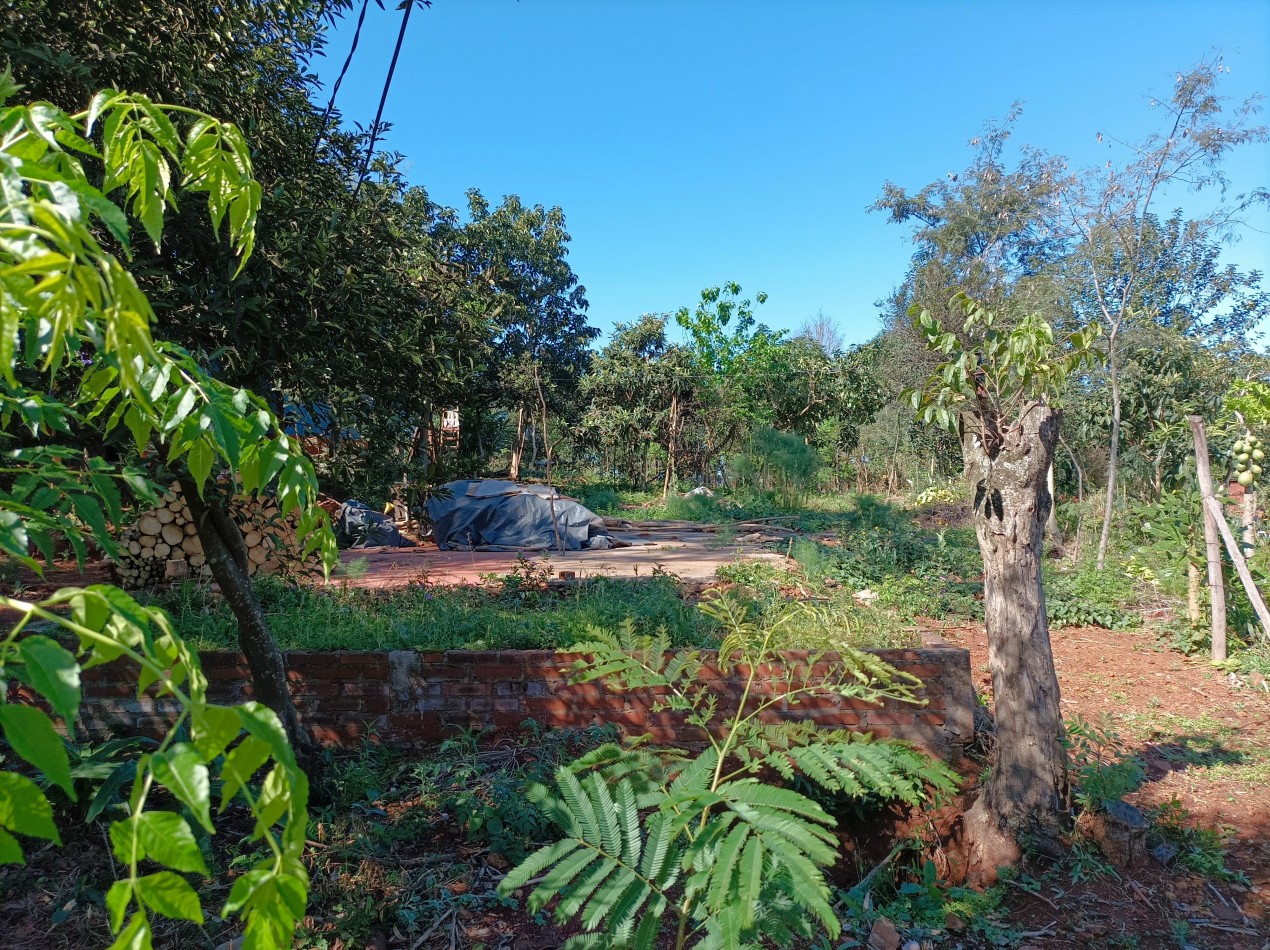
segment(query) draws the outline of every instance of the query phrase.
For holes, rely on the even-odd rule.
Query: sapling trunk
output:
[[[195,524],[208,566],[237,622],[239,644],[250,670],[254,697],[277,714],[302,766],[315,780],[314,743],[301,724],[289,691],[285,661],[271,634],[262,608],[253,591],[247,565],[247,551],[240,529],[225,507],[225,500],[210,481],[205,487],[206,497],[201,497],[192,479],[181,479],[181,487]]]

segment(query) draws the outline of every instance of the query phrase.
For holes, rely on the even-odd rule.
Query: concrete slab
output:
[[[554,571],[553,578],[571,570],[577,578],[606,576],[631,578],[649,576],[659,567],[688,581],[709,581],[719,567],[741,560],[783,561],[782,555],[751,544],[719,544],[716,536],[703,532],[677,532],[672,536],[635,546],[596,551],[526,554],[526,559],[536,566],[547,565]],[[365,589],[388,589],[424,585],[482,584],[484,575],[505,576],[515,568],[519,559],[515,553],[439,551],[433,543],[414,548],[383,548],[343,551],[340,558],[343,565],[365,557],[366,568],[352,576],[334,574],[332,584]],[[621,535],[635,537],[640,533],[637,526]],[[651,537],[664,532],[647,532]]]

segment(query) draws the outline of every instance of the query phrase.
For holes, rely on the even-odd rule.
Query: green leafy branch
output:
[[[1008,329],[998,326],[998,316],[960,291],[950,300],[950,309],[960,309],[965,316],[961,336],[948,330],[930,312],[913,307],[908,314],[914,318],[928,350],[947,356],[920,388],[908,389],[901,396],[918,414],[920,421],[955,432],[961,411],[968,408],[988,420],[1012,419],[1026,400],[1059,400],[1069,379],[1100,364],[1105,355],[1093,346],[1102,329],[1095,323],[1058,338],[1051,324],[1038,313],[1026,314]]]
[[[275,486],[284,513],[297,512],[306,554],[318,549],[328,571],[337,553],[325,514],[314,504],[318,488],[312,466],[259,397],[211,378],[184,351],[151,338],[152,307],[120,259],[106,248],[107,234],[127,260],[131,258],[129,210],[158,247],[167,209],[175,205],[177,191],[204,193],[214,226],[224,221],[242,262],[251,253],[260,194],[245,141],[237,128],[188,109],[157,105],[144,97],[109,90],[94,97],[87,111],[70,115],[46,103],[0,109],[0,552],[40,570],[29,544],[51,559],[55,536],[67,537],[82,562],[88,535],[110,547],[111,526],[121,520],[124,488],[143,499],[154,493],[146,472],[55,441],[82,432],[97,444],[126,428],[140,457],[185,467],[200,492],[223,467],[243,493]],[[127,817],[111,824],[111,848],[126,872],[105,897],[117,950],[145,950],[152,945],[152,914],[202,923],[198,894],[182,875],[209,873],[187,817],[149,807],[157,788],[174,798],[203,830],[211,834],[211,779],[217,771],[222,784],[221,811],[240,800],[256,819],[252,836],[268,845],[266,857],[234,882],[221,914],[243,917],[245,947],[287,948],[307,900],[308,879],[303,863],[308,785],[276,713],[253,702],[227,708],[208,703],[196,654],[175,632],[167,615],[108,585],[65,588],[38,602],[0,595],[0,607],[18,618],[0,642],[0,730],[16,754],[74,801],[76,793],[69,759],[47,707],[71,733],[82,700],[81,671],[108,662],[130,662],[138,667],[137,693],[176,704],[177,718],[155,749],[136,759]],[[25,861],[18,835],[60,842],[51,805],[36,783],[16,771],[0,771],[0,862]],[[42,630],[59,630],[78,641],[78,656]],[[16,90],[7,74],[0,76],[0,104]],[[193,120],[182,136],[172,117]],[[145,861],[162,869],[143,874]]]
[[[114,854],[127,873],[110,888],[106,901],[118,949],[151,946],[150,913],[202,923],[203,915],[196,891],[178,872],[208,875],[207,866],[186,818],[174,812],[145,810],[156,783],[179,802],[207,833],[215,832],[210,812],[211,770],[218,766],[222,783],[221,811],[239,797],[256,817],[253,837],[265,840],[271,855],[235,883],[221,915],[241,914],[261,947],[285,947],[304,908],[308,879],[301,860],[307,819],[308,784],[274,712],[256,703],[227,708],[206,702],[206,683],[195,653],[178,637],[164,611],[139,604],[127,594],[109,585],[69,588],[38,602],[0,596],[0,606],[20,617],[0,645],[0,682],[15,681],[38,696],[72,730],[82,698],[81,670],[116,661],[130,661],[140,668],[137,696],[169,697],[181,707],[175,723],[154,751],[138,757],[127,818],[111,823],[110,837]],[[74,800],[76,795],[67,754],[48,713],[33,704],[11,702],[6,695],[0,703],[0,727],[13,750]],[[16,833],[60,843],[50,803],[33,781],[15,772],[0,772],[0,862],[24,863]],[[21,635],[32,620],[58,627],[78,640],[79,656],[44,634]],[[257,791],[250,779],[270,761],[273,765]],[[140,865],[148,859],[169,869],[143,875]],[[175,739],[188,724],[191,742]]]
[[[763,723],[762,716],[773,704],[828,693],[875,702],[888,698],[915,700],[917,682],[875,660],[843,655],[840,669],[814,654],[803,663],[781,664],[772,645],[786,617],[764,625],[753,622],[744,606],[725,595],[702,606],[725,625],[726,637],[717,657],[721,674],[737,674],[743,685],[737,710],[720,723],[716,699],[702,678],[706,665],[699,651],[670,653],[665,635],[636,637],[630,624],[576,648],[593,657],[574,666],[579,680],[609,679],[619,689],[646,689],[656,694],[654,709],[678,711],[706,730],[710,746],[694,758],[679,749],[653,750],[608,745],[557,771],[555,788],[535,787],[531,796],[561,831],[564,838],[539,850],[509,874],[500,888],[505,894],[536,880],[528,905],[537,911],[554,901],[557,921],[578,920],[586,932],[565,944],[570,947],[604,946],[646,948],[656,947],[667,911],[675,927],[675,946],[738,948],[768,940],[780,945],[814,937],[817,927],[835,938],[840,931],[823,870],[837,858],[833,816],[805,795],[764,781],[771,769],[791,780],[797,775],[831,792],[857,797],[873,794],[917,804],[931,791],[941,794],[956,786],[953,772],[903,743],[819,729],[809,723]]]

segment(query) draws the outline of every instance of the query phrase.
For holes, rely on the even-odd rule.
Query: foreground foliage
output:
[[[56,539],[66,538],[82,561],[88,536],[111,548],[107,521],[119,521],[124,489],[148,500],[156,493],[140,468],[114,462],[134,449],[139,458],[162,452],[168,466],[180,466],[202,490],[216,469],[226,465],[246,493],[276,482],[283,510],[298,512],[306,553],[320,548],[330,563],[334,541],[318,508],[314,472],[259,398],[211,379],[186,353],[151,338],[153,311],[128,269],[106,242],[130,256],[133,236],[124,204],[157,248],[177,190],[205,195],[214,230],[224,222],[242,261],[251,253],[259,195],[246,144],[236,127],[184,108],[157,105],[145,97],[106,90],[73,116],[44,103],[0,109],[0,419],[5,475],[0,493],[0,551],[38,570],[32,544],[51,560]],[[153,914],[202,923],[199,895],[182,874],[209,874],[195,830],[210,835],[213,772],[218,772],[222,808],[241,798],[255,818],[251,836],[267,844],[267,855],[236,880],[220,913],[243,917],[246,947],[287,947],[306,902],[308,878],[303,862],[308,784],[274,712],[253,702],[229,708],[208,703],[197,656],[176,633],[168,616],[107,585],[63,589],[38,602],[3,595],[0,606],[17,619],[0,641],[0,725],[12,750],[74,802],[78,795],[69,757],[49,715],[29,701],[40,698],[71,732],[81,699],[81,671],[122,660],[138,665],[138,693],[170,698],[181,707],[176,722],[154,749],[135,759],[126,817],[111,824],[110,841],[123,873],[104,898],[117,948],[150,948]],[[14,770],[0,772],[0,863],[26,860],[17,835],[59,842],[50,801],[35,782]],[[49,635],[29,632],[37,626],[75,638],[78,656]],[[101,448],[121,427],[131,435],[132,444]],[[0,104],[17,92],[7,74],[0,78]],[[161,789],[181,810],[153,810]],[[96,452],[71,440],[93,432]],[[10,678],[20,684],[17,697],[5,694]],[[259,787],[250,780],[267,765]],[[163,869],[144,873],[146,861]]]
[[[665,637],[636,636],[630,626],[578,647],[593,657],[576,668],[582,682],[604,678],[626,689],[654,689],[662,695],[653,709],[682,713],[687,723],[704,731],[710,746],[694,758],[678,749],[648,750],[607,745],[556,771],[554,789],[538,785],[529,795],[565,835],[512,870],[499,889],[504,895],[538,878],[528,902],[536,910],[554,901],[556,921],[576,920],[587,933],[569,940],[568,946],[655,947],[666,920],[675,928],[675,947],[740,947],[768,939],[787,942],[823,931],[835,937],[840,931],[823,870],[837,859],[834,818],[813,798],[765,780],[773,771],[788,780],[798,777],[826,792],[858,798],[872,795],[916,805],[926,799],[928,786],[940,794],[953,788],[955,777],[948,769],[902,743],[801,724],[764,722],[766,710],[810,694],[829,693],[857,701],[915,700],[916,681],[866,654],[844,651],[842,665],[819,673],[815,655],[802,667],[767,667],[779,630],[801,607],[760,626],[734,601],[721,596],[702,606],[724,626],[725,638],[717,656],[721,674],[738,673],[745,684],[736,713],[720,718],[715,694],[704,681],[704,660],[696,650],[670,654]],[[754,688],[760,677],[776,677],[776,695],[759,696]]]

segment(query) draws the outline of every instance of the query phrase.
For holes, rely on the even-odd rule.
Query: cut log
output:
[[[137,527],[142,535],[151,536],[155,536],[159,534],[163,524],[152,514],[145,514],[137,521]]]
[[[164,542],[171,546],[179,545],[185,536],[183,529],[174,523],[169,522],[163,525],[161,533]]]
[[[167,507],[154,509],[153,515],[161,524],[166,525],[174,520],[175,514]]]

